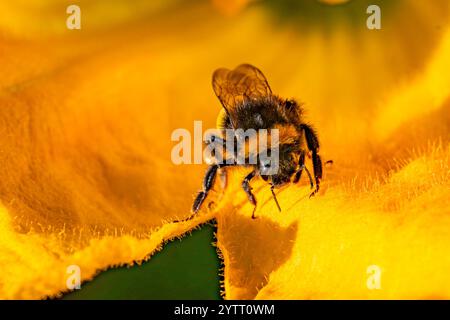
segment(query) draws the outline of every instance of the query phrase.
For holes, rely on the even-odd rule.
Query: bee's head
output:
[[[296,161],[291,149],[287,146],[280,146],[279,150],[275,150],[278,152],[273,152],[266,156],[260,156],[259,161],[259,171],[261,176],[265,181],[269,181],[276,187],[281,186],[289,182],[293,174],[295,173],[297,165]]]

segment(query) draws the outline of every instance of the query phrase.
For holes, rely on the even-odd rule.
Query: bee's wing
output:
[[[266,79],[262,72],[257,68],[249,64],[241,64],[233,70],[222,68],[217,70],[213,73],[212,82],[213,88],[215,93],[221,102],[227,113],[230,115],[233,109],[238,105],[246,100],[255,99],[262,97],[271,96],[272,92]]]

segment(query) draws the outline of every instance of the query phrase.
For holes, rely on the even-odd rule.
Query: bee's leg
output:
[[[307,144],[308,148],[312,153],[312,158],[314,174],[316,184],[316,188],[310,196],[312,196],[319,191],[320,185],[320,181],[322,177],[322,164],[321,159],[318,153],[319,147],[319,142],[316,134],[312,128],[306,124],[302,124],[301,127],[304,131]]]
[[[193,204],[192,211],[194,214],[198,212],[201,206],[206,198],[208,193],[214,184],[214,183],[219,165],[212,165],[207,169],[203,182],[203,190],[198,193],[195,200]]]
[[[249,183],[252,178],[256,175],[256,171],[254,170],[246,176],[242,182],[242,187],[246,193],[249,201],[254,205],[252,216],[253,220],[255,217],[256,219],[255,214],[257,202],[256,199],[251,191],[252,189]]]
[[[303,164],[303,168],[306,172],[308,176],[310,184],[310,189],[313,189],[314,185],[314,184],[311,173],[310,172],[306,166],[304,165]]]
[[[303,163],[300,168],[296,173],[294,177],[293,183],[297,183],[299,181],[303,170],[305,170],[308,176],[310,184],[310,186],[311,190],[314,186],[314,183],[311,174],[306,166]]]

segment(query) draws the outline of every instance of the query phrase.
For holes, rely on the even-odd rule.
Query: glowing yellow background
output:
[[[82,30],[67,30],[65,26],[67,0],[0,1],[0,266],[0,298],[39,298],[66,290],[67,265],[80,265],[83,279],[91,279],[97,271],[110,266],[140,261],[159,248],[163,241],[179,235],[214,216],[218,222],[218,244],[225,262],[225,298],[450,298],[449,128],[450,82],[449,1],[388,1],[382,7],[382,31],[367,31],[365,6],[349,3],[328,7],[324,3],[304,2],[304,10],[286,18],[279,7],[263,2],[241,1],[184,2],[178,1],[78,1],[82,14]],[[233,172],[231,184],[215,208],[186,223],[169,223],[188,216],[193,194],[200,187],[204,166],[174,166],[170,159],[170,133],[177,128],[192,128],[193,120],[203,120],[205,128],[213,126],[220,106],[210,87],[211,72],[219,67],[233,67],[244,62],[255,64],[265,73],[275,93],[305,102],[307,118],[319,131],[322,158],[335,160],[333,168],[326,168],[322,191],[309,201],[306,183],[284,189],[277,194],[284,212],[278,213],[266,185],[257,181],[254,185],[259,204],[256,221],[250,219],[252,209],[239,186],[245,171]],[[382,270],[381,290],[367,290],[367,266],[378,265]],[[210,198],[221,196],[218,186]],[[358,14],[347,14],[346,8],[354,8]],[[330,8],[338,12],[337,17],[328,14]]]

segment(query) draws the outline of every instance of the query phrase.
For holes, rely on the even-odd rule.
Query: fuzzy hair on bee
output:
[[[202,189],[195,198],[192,209],[194,214],[199,211],[213,185],[218,173],[222,179],[226,179],[226,171],[231,167],[241,165],[252,167],[252,171],[242,180],[242,188],[248,199],[255,206],[251,218],[255,218],[257,200],[251,190],[250,181],[256,177],[260,177],[270,184],[273,197],[279,210],[281,211],[274,189],[290,183],[298,183],[304,170],[307,173],[312,191],[311,196],[319,191],[322,174],[322,163],[319,153],[319,142],[316,131],[303,120],[303,107],[293,99],[284,99],[272,93],[271,89],[263,73],[257,68],[249,64],[242,64],[232,70],[222,68],[215,71],[212,78],[213,89],[223,107],[218,117],[217,124],[219,134],[211,136],[207,144],[218,144],[224,148],[227,138],[226,131],[233,130],[244,130],[277,129],[278,137],[276,148],[278,155],[277,159],[262,157],[259,149],[257,154],[246,154],[246,159],[252,156],[256,158],[256,163],[250,164],[243,164],[236,161],[237,148],[225,151],[226,162],[209,159],[210,164],[204,177]],[[308,170],[305,165],[306,158],[311,158],[313,169],[313,176]],[[274,173],[267,170],[276,164],[277,171]],[[270,153],[274,145],[264,151]]]

